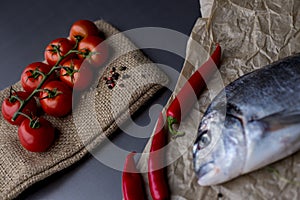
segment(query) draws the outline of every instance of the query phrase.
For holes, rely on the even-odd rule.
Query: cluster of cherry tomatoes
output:
[[[73,90],[83,90],[89,87],[93,79],[93,70],[97,70],[104,65],[108,57],[108,47],[103,43],[103,39],[100,35],[99,30],[93,22],[86,20],[80,20],[71,25],[70,33],[68,38],[59,38],[52,41],[47,45],[44,55],[45,57],[45,62],[35,62],[28,65],[21,74],[21,83],[24,91],[16,91],[11,88],[9,97],[4,100],[2,104],[2,113],[4,118],[11,124],[18,126],[18,134],[21,145],[26,149],[33,152],[41,152],[45,151],[51,146],[55,139],[55,129],[50,122],[41,116],[40,108],[45,113],[51,116],[58,117],[64,117],[71,113],[72,107],[72,94]]]

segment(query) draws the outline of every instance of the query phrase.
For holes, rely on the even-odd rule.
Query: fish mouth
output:
[[[215,166],[214,161],[210,161],[202,165],[197,172],[198,180],[199,185],[204,186],[212,185],[209,183],[212,178],[213,177],[220,171],[218,167]]]

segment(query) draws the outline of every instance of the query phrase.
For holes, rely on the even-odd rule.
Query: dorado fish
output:
[[[198,184],[205,186],[219,184],[230,180],[243,174],[256,170],[292,154],[300,149],[300,53],[275,62],[260,69],[254,71],[241,77],[227,86],[215,97],[202,118],[198,131],[198,135],[193,148],[194,169],[198,177]]]

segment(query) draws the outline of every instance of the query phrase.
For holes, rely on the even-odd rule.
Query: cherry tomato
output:
[[[31,93],[20,91],[19,91],[11,94],[10,97],[9,97],[5,99],[4,100],[2,104],[2,112],[4,119],[6,119],[10,124],[15,125],[20,125],[22,122],[26,117],[21,115],[18,116],[15,121],[12,121],[12,119],[14,115],[20,107],[20,103],[15,97],[20,98],[18,99],[25,100],[30,94]],[[36,115],[37,111],[37,106],[36,102],[34,98],[32,98],[26,105],[22,110],[23,113],[30,116],[32,115]]]
[[[88,20],[78,20],[80,21],[76,21],[71,27],[69,35],[70,39],[71,40],[75,42],[76,42],[76,38],[78,38],[80,40],[88,36],[97,36],[99,35],[99,31],[95,24],[92,22]]]
[[[49,121],[43,118],[34,119],[34,121],[32,121],[26,118],[21,124],[18,129],[18,134],[20,142],[23,147],[29,151],[34,152],[43,152],[47,150],[52,144],[54,142],[55,136],[55,129]]]
[[[79,42],[78,49],[80,52],[79,56],[84,59],[88,59],[86,60],[94,67],[99,67],[107,60],[108,56],[108,45],[107,47],[106,43],[102,43],[103,41],[103,39],[99,37],[93,36],[88,36],[81,41]]]
[[[84,60],[80,59],[70,59],[65,62],[61,65],[65,67],[60,69],[60,77],[61,81],[65,82],[67,85],[75,89],[80,91],[85,89],[91,84],[93,77],[93,73],[89,66],[88,66],[86,62],[81,62]]]
[[[45,53],[44,52],[45,59],[49,65],[53,66],[56,64],[60,57],[61,56],[65,55],[69,50],[73,49],[74,45],[75,44],[66,38],[58,38],[50,42],[46,48]],[[69,58],[70,57],[74,56],[74,54],[70,54]]]
[[[22,73],[21,76],[21,83],[24,90],[30,93],[32,93],[34,89],[36,89],[38,85],[39,85],[43,78],[43,77],[41,74],[41,73],[46,74],[50,71],[52,67],[51,66],[41,62],[34,62],[26,67]],[[46,80],[48,81],[55,78],[55,74],[54,73]]]
[[[49,115],[57,117],[61,117],[65,116],[71,112],[72,108],[72,90],[68,85],[61,81],[50,81],[41,88],[45,91],[40,92],[39,99],[40,97],[40,103],[43,110]]]

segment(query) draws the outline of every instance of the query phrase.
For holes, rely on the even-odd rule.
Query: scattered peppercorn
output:
[[[126,66],[122,66],[120,67],[119,68],[120,71],[124,71],[128,68]]]
[[[117,81],[119,79],[120,75],[117,71],[116,73],[116,67],[112,67],[110,71],[109,72],[111,75],[108,77],[104,77],[103,79],[108,87],[109,89],[113,89],[114,88],[116,84],[115,81]],[[118,68],[120,72],[121,71],[125,71],[127,68],[126,66],[122,66]],[[121,78],[125,79],[130,77],[130,76],[126,74]],[[120,84],[120,87],[124,87],[124,84]]]
[[[115,87],[115,83],[112,83],[108,85],[108,87],[109,89],[113,89]]]
[[[107,79],[106,84],[111,84],[115,82],[112,80],[108,80]]]
[[[112,77],[113,79],[118,80],[120,74],[116,72],[112,75]]]

